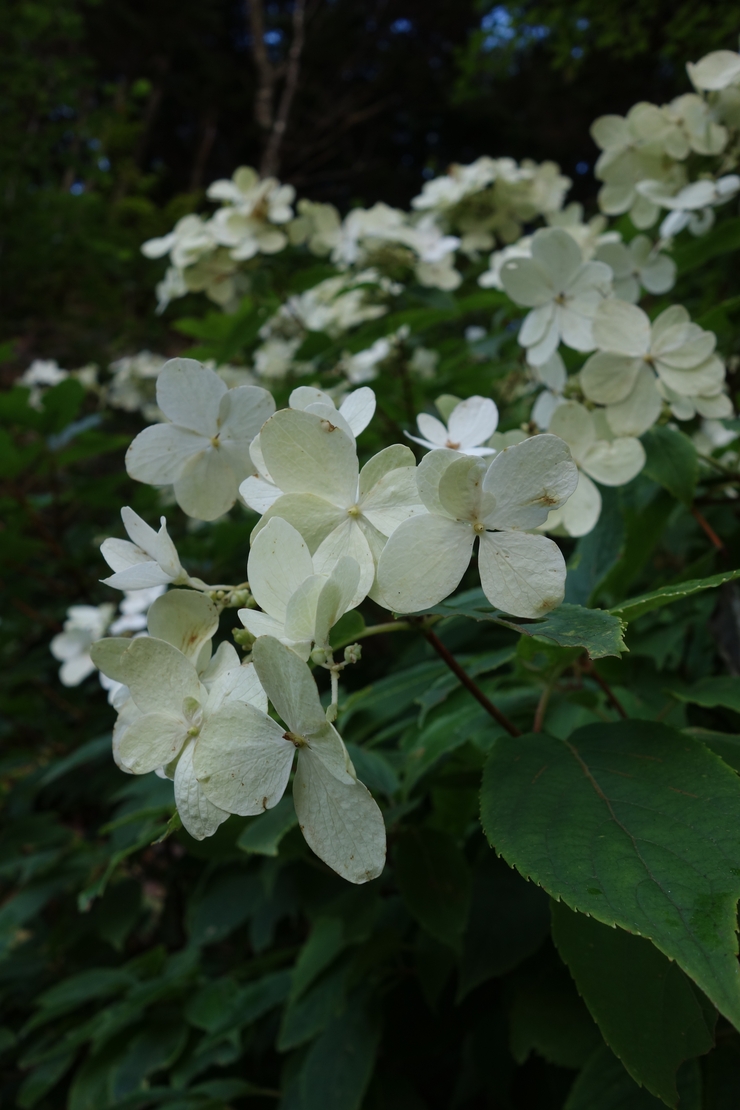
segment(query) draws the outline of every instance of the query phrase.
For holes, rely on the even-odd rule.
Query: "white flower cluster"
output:
[[[385,831],[379,808],[358,778],[335,726],[341,670],[360,657],[357,644],[336,662],[330,640],[333,626],[368,596],[391,610],[414,613],[436,604],[454,590],[467,569],[477,540],[480,583],[492,604],[518,617],[540,617],[564,598],[565,564],[557,544],[538,533],[552,510],[561,510],[578,486],[580,475],[565,442],[553,434],[536,435],[506,449],[483,445],[495,432],[499,412],[491,399],[477,396],[448,407],[447,426],[422,415],[418,425],[430,450],[419,467],[407,445],[390,445],[359,467],[356,439],[372,419],[376,398],[365,386],[336,403],[331,395],[309,386],[292,391],[289,407],[275,412],[271,396],[254,385],[229,389],[213,371],[189,360],[172,360],[157,379],[157,401],[168,422],[144,429],[126,456],[130,474],[152,485],[174,484],[177,499],[189,515],[212,520],[239,495],[262,515],[252,534],[247,585],[210,587],[184,570],[163,518],[158,533],[127,507],[121,512],[129,539],[106,539],[101,550],[113,572],[105,583],[127,592],[116,623],[112,605],[70,615],[70,624],[52,648],[79,681],[97,665],[119,715],[114,731],[114,759],[129,774],[157,773],[173,779],[176,804],[184,825],[197,839],[211,835],[230,813],[253,817],[275,806],[285,792],[297,753],[293,797],[301,829],[310,847],[336,872],[356,884],[376,877],[385,863]],[[237,607],[251,654],[243,664],[231,644],[212,645],[223,606]],[[332,698],[323,708],[309,664],[329,671]]]
[[[636,228],[652,228],[663,209],[669,212],[660,229],[665,239],[688,227],[694,234],[701,234],[713,226],[715,209],[740,193],[740,176],[725,171],[736,163],[740,115],[740,71],[737,64],[738,54],[719,50],[686,67],[696,92],[683,94],[662,107],[642,101],[632,107],[625,117],[610,115],[595,120],[591,134],[602,152],[596,166],[596,176],[604,183],[598,197],[602,211],[613,216],[628,212]],[[703,169],[696,180],[691,180],[692,155],[715,159],[715,172]]]

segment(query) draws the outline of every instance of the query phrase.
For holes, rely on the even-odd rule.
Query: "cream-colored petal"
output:
[[[475,523],[485,517],[495,504],[490,498],[486,499],[483,492],[483,480],[489,464],[483,459],[472,456],[463,456],[444,471],[439,484],[439,498],[447,514],[455,520]]]
[[[464,457],[461,453],[447,449],[439,449],[430,452],[421,462],[416,469],[416,481],[420,500],[429,512],[444,516],[449,516],[439,497],[439,487],[441,479],[446,470],[457,460]]]
[[[558,546],[544,536],[512,532],[487,532],[481,538],[478,561],[482,588],[492,605],[515,616],[533,618],[545,615],[563,600],[566,574],[565,562]]]
[[[203,705],[206,699],[206,691],[200,682],[194,664],[168,642],[150,637],[141,637],[130,641],[129,647],[120,660],[120,674],[125,675],[125,681],[117,675],[110,675],[129,687],[133,699],[139,709],[146,714],[163,711],[176,715],[181,713],[185,699],[193,699]]]
[[[562,438],[568,445],[574,458],[579,461],[587,450],[596,441],[596,433],[591,415],[585,407],[577,402],[570,401],[557,406],[551,415],[548,428],[549,432]]]
[[[639,376],[642,372],[649,369],[643,359],[624,356],[607,352],[598,352],[588,359],[581,372],[581,384],[586,397],[599,404],[615,404],[625,400],[632,392]]]
[[[207,521],[215,520],[229,510],[236,500],[238,489],[236,477],[223,452],[216,448],[209,448],[190,459],[174,483],[174,491],[177,502],[186,514],[196,519]]]
[[[424,514],[426,510],[421,500],[417,483],[417,469],[412,466],[404,466],[388,472],[371,488],[367,495],[361,498],[359,504],[363,517],[382,534],[388,536],[405,520],[413,516]]]
[[[157,404],[168,419],[184,428],[191,429],[208,438],[216,435],[218,428],[218,416],[221,399],[227,391],[227,386],[215,371],[207,368],[194,359],[176,358],[165,363],[157,379]]]
[[[317,495],[341,507],[349,507],[356,499],[359,467],[354,441],[329,421],[311,413],[286,409],[278,412],[265,424],[260,434],[260,443],[265,462],[274,482],[286,493],[307,493]]]
[[[239,495],[248,507],[259,514],[263,514],[269,510],[281,496],[281,491],[277,486],[257,476],[250,476],[239,485]]]
[[[321,705],[316,684],[306,663],[300,660],[296,654],[273,637],[263,636],[254,643],[252,659],[260,681],[272,705],[291,731],[302,736],[326,723],[325,712]]]
[[[333,571],[340,559],[348,556],[358,565],[359,576],[352,598],[350,609],[361,603],[371,589],[376,573],[375,561],[366,537],[357,520],[348,517],[340,526],[330,533],[317,549],[314,555],[314,567],[318,573],[328,575]]]
[[[252,542],[270,520],[278,517],[288,521],[300,534],[308,545],[309,550],[313,553],[323,540],[336,528],[342,525],[347,519],[346,509],[339,507],[319,497],[309,494],[285,494],[278,499],[263,516],[252,532]]]
[[[229,817],[229,813],[213,804],[207,797],[195,776],[193,765],[194,742],[192,740],[184,749],[178,761],[174,777],[174,791],[177,810],[184,827],[193,838],[200,841],[214,834],[217,828]]]
[[[650,348],[651,334],[650,321],[645,312],[638,307],[620,300],[606,299],[599,306],[593,319],[593,335],[595,343],[602,350],[633,358],[647,354]]]
[[[640,436],[652,426],[661,414],[662,400],[658,390],[654,373],[648,366],[643,365],[636,379],[634,387],[626,399],[616,404],[606,405],[606,416],[609,426],[616,436]]]
[[[313,563],[307,545],[297,530],[283,518],[275,517],[254,537],[248,560],[248,578],[252,593],[259,606],[278,621],[284,621],[289,600],[305,579],[314,573]]]
[[[300,828],[309,846],[325,863],[344,879],[357,884],[365,883],[381,874],[385,863],[385,829],[381,812],[367,789],[358,781],[348,784],[341,782],[330,773],[316,753],[304,747],[299,753],[298,766],[293,788],[293,796]]]
[[[392,535],[384,549],[379,562],[377,579],[379,593],[388,609],[399,612],[417,612],[436,604],[452,593],[459,583],[469,564],[475,535],[471,524],[457,522],[446,517],[429,514],[408,519]]]
[[[212,600],[204,594],[191,590],[171,590],[154,600],[147,614],[147,625],[150,636],[167,642],[193,662],[197,659],[204,644],[212,638],[218,628],[219,622],[218,610]]]
[[[601,440],[590,447],[583,457],[581,466],[590,476],[603,485],[610,486],[619,486],[628,483],[643,469],[646,460],[645,451],[638,438],[630,437],[620,437],[609,442]]]
[[[135,774],[144,774],[166,765],[176,758],[187,738],[187,724],[181,716],[169,713],[153,711],[138,717],[126,728],[121,737],[119,747],[119,756],[123,764]]]
[[[278,723],[251,705],[236,702],[228,704],[206,720],[198,738],[193,760],[196,776],[209,800],[226,811],[244,816],[256,815],[274,807],[282,797],[288,782],[295,752],[293,743],[284,738],[284,730]]]
[[[599,490],[586,474],[581,471],[579,475],[579,483],[575,492],[560,510],[563,525],[567,533],[574,537],[579,537],[590,533],[598,521],[601,512],[602,500]]]
[[[167,485],[175,482],[190,459],[210,446],[210,440],[195,432],[167,424],[157,424],[146,428],[136,436],[126,452],[125,464],[128,474],[135,480],[155,486]]]
[[[384,449],[371,458],[362,468],[359,478],[359,495],[361,499],[366,498],[376,484],[389,472],[400,468],[415,467],[416,461],[414,454],[408,447],[400,444],[394,444]]]
[[[566,443],[555,435],[541,434],[501,451],[490,464],[483,481],[483,491],[495,499],[495,508],[484,518],[488,528],[530,530],[544,523],[550,510],[563,504],[576,488],[578,480],[578,472]]]

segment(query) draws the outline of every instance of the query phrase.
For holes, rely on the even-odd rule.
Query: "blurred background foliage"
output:
[[[202,207],[205,185],[242,164],[259,164],[265,136],[255,117],[256,77],[249,7],[238,0],[35,0],[1,0],[3,63],[0,80],[3,139],[0,158],[0,341],[13,374],[35,357],[55,358],[64,366],[113,358],[146,347],[174,354],[183,342],[153,315],[150,291],[162,267],[140,257],[141,241],[168,230],[179,216]],[[484,154],[557,160],[574,180],[576,200],[593,201],[595,148],[587,133],[591,122],[601,112],[622,112],[641,98],[660,103],[687,89],[684,61],[733,42],[740,19],[740,5],[656,0],[626,7],[615,0],[493,5],[475,0],[309,0],[299,82],[280,155],[279,176],[311,199],[331,201],[344,212],[355,203],[407,205],[425,177]],[[292,35],[292,4],[273,0],[264,7],[264,41],[278,94]]]
[[[171,787],[155,777],[127,778],[110,761],[111,710],[94,677],[78,688],[62,689],[48,644],[72,603],[110,601],[97,548],[126,503],[151,522],[160,511],[156,491],[127,479],[121,456],[141,424],[127,413],[101,413],[79,383],[70,379],[47,391],[41,411],[29,407],[27,391],[11,388],[0,394],[0,541],[3,545],[0,656],[0,883],[0,1103],[24,1108],[220,1110],[239,1104],[298,1110],[478,1110],[561,1110],[578,1068],[606,1048],[549,938],[548,899],[492,855],[476,821],[480,775],[492,725],[418,636],[370,639],[340,723],[360,773],[390,814],[392,867],[378,884],[351,890],[312,858],[283,808],[266,830],[235,816],[203,844],[179,832],[159,842],[172,809]],[[236,358],[253,320],[225,317],[194,296],[156,317],[152,290],[165,265],[142,258],[139,244],[203,205],[206,184],[262,157],[265,139],[255,116],[256,81],[248,9],[226,0],[0,0],[4,63],[0,68],[0,366],[6,386],[34,358],[56,358],[63,367],[106,362],[144,347],[174,355],[200,339],[203,357]],[[496,5],[460,0],[312,0],[299,85],[277,170],[301,195],[337,204],[407,204],[425,178],[483,154],[558,159],[589,211],[594,209],[592,118],[644,99],[661,102],[687,89],[683,60],[734,44],[740,5],[647,0],[627,8],[613,0]],[[715,496],[704,472],[701,508],[724,544],[718,550],[654,472],[607,494],[599,531],[567,547],[570,601],[608,604],[674,580],[708,575],[739,564],[740,536],[735,505]],[[740,702],[688,706],[670,693],[739,663],[736,592],[699,594],[631,625],[628,656],[599,661],[600,670],[633,715],[723,737],[725,758],[737,760]],[[557,649],[537,652],[506,631],[453,620],[444,626],[445,642],[524,728],[563,664]],[[461,308],[430,305],[417,334],[442,354],[439,391],[494,391],[519,358],[513,335],[471,360],[460,325],[488,323],[492,293]],[[253,518],[241,512],[205,530],[173,516],[171,531],[190,573],[225,582],[244,566]],[[709,271],[692,264],[690,243],[681,264],[680,298],[731,354],[737,329],[719,304],[735,292],[734,256],[717,254]],[[695,1061],[678,1074],[683,1109],[736,1110],[740,1038],[720,1020],[715,1051],[703,1061],[703,1105]],[[549,725],[557,735],[615,716],[588,675],[575,692],[552,691]],[[291,35],[291,4],[267,3],[264,40],[278,81]],[[618,1068],[610,1097],[633,1110],[661,1106]],[[403,382],[390,381],[382,401],[392,423],[410,423]],[[278,256],[264,268],[282,294],[292,280]]]

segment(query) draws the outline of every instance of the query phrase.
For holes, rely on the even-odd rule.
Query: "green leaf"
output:
[[[323,1030],[332,1018],[341,1011],[345,995],[348,968],[345,964],[324,975],[308,990],[298,998],[292,997],[284,1011],[276,1046],[281,1053],[310,1040]]]
[[[506,860],[557,898],[601,921],[647,937],[694,980],[729,1020],[740,1027],[740,969],[737,962],[736,909],[740,888],[740,781],[733,771],[692,737],[659,723],[635,720],[580,728],[566,741],[539,735],[497,738],[484,772],[481,800],[481,819],[489,841]]]
[[[740,773],[740,735],[729,735],[721,732],[700,728],[690,727],[682,730],[704,744],[737,772]]]
[[[584,1065],[592,1054],[603,1043],[600,1034],[565,968],[539,959],[514,978],[514,998],[510,1013],[510,1046],[513,1057],[520,1064],[524,1063],[533,1050],[556,1066],[576,1069]]]
[[[284,796],[276,806],[251,820],[236,841],[236,846],[245,852],[277,857],[281,840],[297,823],[294,805],[291,797]]]
[[[423,726],[426,717],[431,709],[443,703],[453,691],[459,687],[460,683],[456,676],[447,670],[414,700],[420,705],[419,725]],[[514,648],[504,648],[477,656],[469,657],[458,655],[458,660],[471,678],[492,672],[512,661],[516,654]]]
[[[683,1062],[708,1052],[714,1044],[715,1009],[674,962],[670,961],[647,939],[602,924],[590,917],[569,910],[564,902],[552,902],[553,938],[606,1042],[635,1081],[673,1108],[678,1104],[676,1073]]]
[[[617,1058],[604,1046],[596,1051],[579,1075],[567,1098],[563,1110],[662,1110],[664,1104],[646,1090],[638,1087]],[[678,1078],[681,1110],[701,1110],[701,1076],[697,1063],[693,1061],[683,1065]]]
[[[346,747],[355,768],[358,777],[368,788],[373,793],[381,793],[389,797],[395,794],[400,788],[398,777],[392,765],[381,752],[367,748],[360,747],[348,741]]]
[[[547,615],[544,619],[525,623],[505,616],[491,607],[481,589],[476,589],[462,593],[424,612],[447,617],[459,616],[481,621],[490,621],[524,635],[545,639],[563,647],[581,647],[594,659],[612,655],[618,656],[626,649],[623,639],[623,626],[619,618],[607,611],[599,609],[588,609],[579,605],[563,604]]]
[[[688,272],[723,254],[737,250],[740,246],[740,218],[735,217],[721,221],[704,235],[676,245],[672,252],[680,275]]]
[[[333,650],[337,650],[354,642],[364,634],[366,626],[364,619],[358,610],[351,610],[342,616],[332,629],[330,635],[330,644]]]
[[[483,982],[510,972],[538,949],[550,931],[548,899],[543,890],[534,883],[525,881],[516,871],[492,852],[487,852],[478,862],[473,873],[471,907],[463,942],[463,952],[458,993],[458,1001]]]
[[[664,425],[654,427],[642,436],[642,441],[647,457],[643,473],[649,478],[663,487],[682,503],[690,505],[693,499],[695,487],[699,476],[699,464],[696,450],[691,440],[681,432]]]
[[[61,1050],[57,1055],[50,1057],[30,1072],[21,1085],[16,1098],[16,1106],[25,1110],[36,1105],[40,1100],[58,1081],[66,1072],[74,1061],[76,1054],[76,1049]]]
[[[373,1070],[380,1033],[378,1023],[368,1014],[361,1002],[357,1000],[331,1022],[310,1048],[298,1076],[281,1103],[282,1110],[359,1110]]]
[[[251,915],[260,895],[260,881],[256,875],[244,872],[217,876],[197,901],[190,906],[187,923],[188,931],[193,944],[211,944],[221,940],[245,922]]]
[[[740,577],[740,570],[731,570],[705,578],[689,580],[669,585],[624,601],[612,607],[609,611],[626,623],[630,622],[651,611],[705,590],[716,588],[728,582]]]
[[[335,917],[319,917],[314,923],[308,939],[302,949],[294,967],[292,981],[291,996],[296,997],[303,993],[320,974],[330,965],[345,946],[343,922]]]
[[[625,542],[625,525],[620,506],[620,496],[618,488],[601,487],[602,509],[597,523],[591,532],[577,540],[574,551],[568,562],[565,592],[565,602],[589,606],[598,598],[600,584],[619,558]]]
[[[468,866],[464,856],[451,837],[441,831],[429,828],[417,827],[403,834],[397,842],[394,855],[395,874],[401,894],[411,915],[435,938],[455,949],[459,948],[467,919],[470,900],[470,876]]]
[[[682,701],[708,708],[722,707],[740,714],[740,680],[734,676],[705,677],[685,690],[678,689],[670,691],[673,696]]]

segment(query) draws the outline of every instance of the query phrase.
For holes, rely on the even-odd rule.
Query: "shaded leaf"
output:
[[[410,913],[433,937],[453,948],[459,948],[467,919],[470,900],[470,875],[465,857],[450,836],[438,830],[427,828],[416,828],[403,834],[397,842],[394,855],[395,874],[403,898]]]
[[[696,449],[690,439],[681,432],[666,425],[653,427],[643,435],[642,441],[647,457],[643,473],[648,477],[666,489],[678,500],[687,505],[692,502],[699,475],[699,464]]]
[[[582,727],[564,741],[541,735],[497,739],[485,769],[481,797],[481,819],[490,843],[516,868],[542,885],[551,895],[601,921],[650,938],[663,953],[680,964],[728,1019],[740,1027],[740,969],[737,962],[736,909],[740,886],[740,832],[740,782],[734,772],[696,740],[663,724],[636,720]]]
[[[740,569],[721,573],[704,579],[695,579],[669,585],[639,596],[621,602],[611,608],[610,612],[625,622],[630,622],[647,613],[702,591],[719,587],[727,582],[740,577]]]

